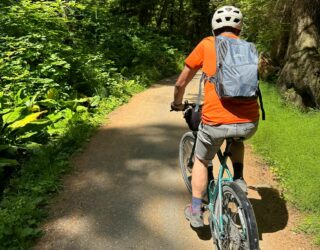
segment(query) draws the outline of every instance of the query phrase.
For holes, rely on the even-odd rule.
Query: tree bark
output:
[[[173,29],[175,24],[175,1],[171,1],[170,4],[168,16],[168,28],[170,33],[173,33]]]
[[[320,37],[320,18],[317,14],[320,8],[320,0],[294,0],[292,8],[291,27],[288,46],[285,58],[285,63],[280,73],[278,83],[283,91],[287,93],[286,96],[290,99],[296,101],[298,105],[309,107],[320,107],[320,53],[319,49]]]
[[[182,14],[183,10],[184,2],[183,0],[179,0],[179,5],[178,18],[178,22],[177,23],[181,24],[182,22]]]
[[[279,13],[279,16],[277,17],[276,18],[281,28],[281,32],[278,34],[273,43],[272,46],[270,55],[274,66],[283,66],[289,40],[292,9],[292,4],[294,0],[278,0],[275,7],[273,8],[274,13]]]
[[[162,4],[162,8],[161,9],[160,14],[157,20],[157,28],[161,28],[161,25],[166,13],[168,9],[169,0],[164,0]]]

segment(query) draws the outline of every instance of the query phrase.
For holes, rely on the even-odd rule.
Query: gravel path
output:
[[[180,136],[188,130],[181,113],[168,112],[173,93],[173,85],[176,77],[165,79],[144,92],[133,97],[130,102],[111,113],[105,125],[101,126],[85,147],[83,153],[73,160],[74,171],[64,179],[64,189],[52,202],[50,216],[43,226],[45,234],[35,245],[35,249],[77,250],[128,249],[191,249],[213,249],[208,225],[199,233],[193,232],[184,217],[183,212],[185,205],[189,203],[190,197],[184,185],[178,165],[178,147]],[[298,213],[288,206],[277,190],[277,185],[267,168],[260,159],[253,155],[250,146],[247,146],[245,177],[250,187],[249,196],[254,207],[260,232],[260,244],[262,250],[313,249],[309,244],[310,240],[292,231],[299,217]],[[188,87],[186,96],[187,100],[195,100],[197,95],[198,81],[196,78]]]

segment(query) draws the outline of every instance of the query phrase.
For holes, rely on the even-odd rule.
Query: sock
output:
[[[193,213],[197,213],[201,212],[202,204],[202,199],[194,197],[192,197],[192,211]]]
[[[234,180],[243,178],[243,164],[241,163],[235,163],[233,164],[234,174],[234,178],[233,178]]]

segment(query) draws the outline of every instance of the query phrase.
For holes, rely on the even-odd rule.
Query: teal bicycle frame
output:
[[[222,153],[221,149],[219,150],[217,154],[220,162],[220,165],[219,172],[217,180],[217,184],[216,185],[214,180],[211,180],[208,186],[207,195],[208,193],[209,203],[208,208],[212,216],[213,222],[213,223],[217,224],[217,220],[219,220],[220,230],[219,235],[223,235],[224,229],[223,231],[224,225],[223,217],[222,212],[222,199],[223,201],[222,187],[225,182],[231,182],[233,181],[233,177],[227,165],[227,160],[230,155],[230,149],[233,139],[226,139],[227,143],[226,148],[224,153]],[[219,202],[220,207],[219,212],[220,210],[219,218],[216,218],[214,211],[215,211],[215,201],[220,198],[220,204]],[[227,178],[223,177],[226,172],[227,174]]]

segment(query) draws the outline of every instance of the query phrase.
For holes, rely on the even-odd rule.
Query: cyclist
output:
[[[204,90],[204,104],[202,110],[202,120],[199,127],[195,151],[195,160],[192,172],[192,203],[186,206],[185,213],[186,219],[190,221],[191,225],[196,228],[204,226],[203,220],[202,201],[205,194],[208,180],[207,176],[208,174],[207,169],[208,163],[212,160],[226,137],[241,137],[246,139],[252,136],[257,130],[259,118],[259,106],[256,99],[250,100],[245,100],[233,99],[223,100],[219,98],[213,84],[206,80]],[[178,79],[175,85],[174,94],[174,100],[171,104],[171,108],[176,111],[182,111],[184,107],[183,98],[185,88],[200,68],[207,76],[211,76],[215,75],[217,69],[216,60],[215,39],[212,35],[203,39],[185,60],[185,66]],[[241,12],[238,8],[231,6],[224,6],[215,12],[212,19],[212,28],[215,36],[224,36],[238,40],[243,21],[243,16]],[[243,142],[233,142],[231,149],[231,157],[234,173],[234,180],[246,193],[247,189],[246,183],[243,178],[244,146]]]

